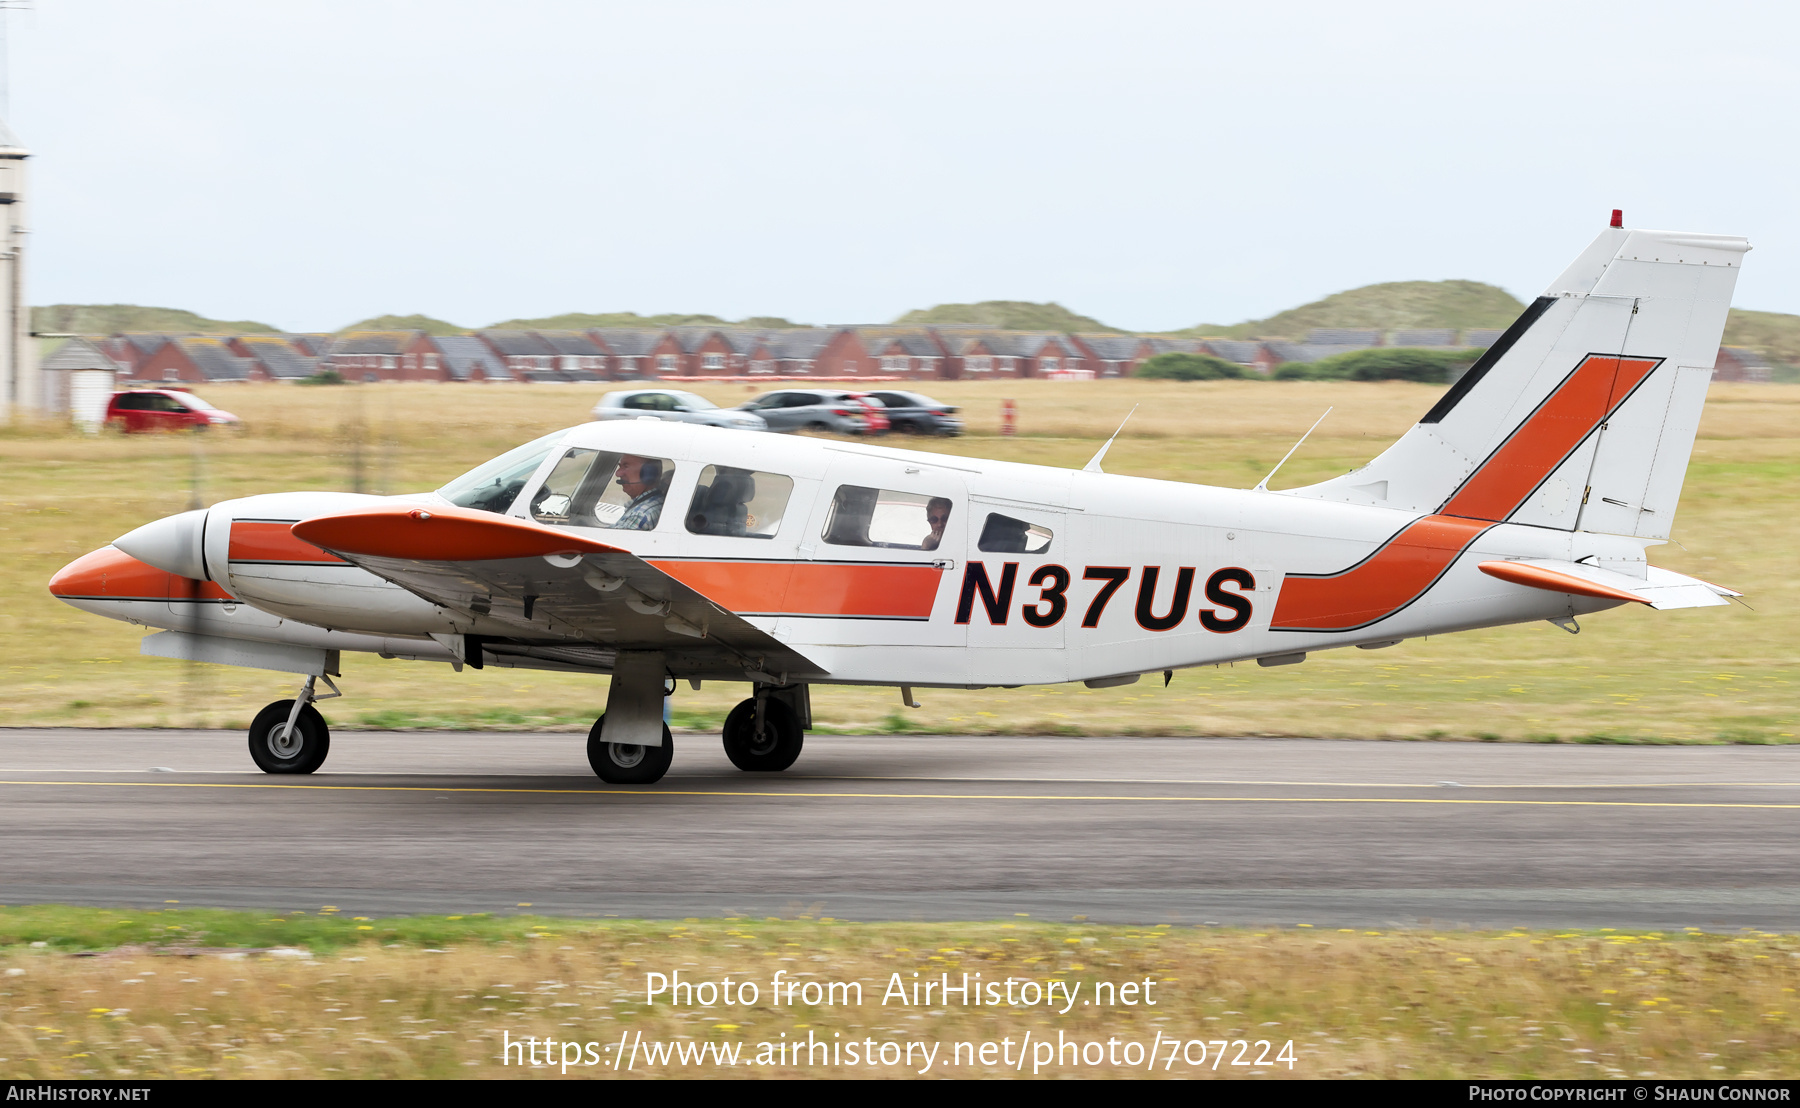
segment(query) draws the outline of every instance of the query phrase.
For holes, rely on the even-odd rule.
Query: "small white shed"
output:
[[[40,368],[45,411],[54,415],[66,415],[73,423],[90,431],[97,431],[104,420],[108,404],[124,368],[86,338],[74,337],[43,359]]]

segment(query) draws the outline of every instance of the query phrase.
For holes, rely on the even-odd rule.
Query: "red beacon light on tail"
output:
[[[1611,215],[1610,226],[1614,228],[1622,228],[1623,223],[1622,218],[1623,213],[1621,209],[1613,209]]]

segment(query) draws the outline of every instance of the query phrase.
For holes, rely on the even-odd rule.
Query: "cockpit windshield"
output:
[[[511,450],[473,469],[437,490],[439,495],[459,506],[503,514],[517,497],[544,459],[567,433],[566,429],[557,431]]]

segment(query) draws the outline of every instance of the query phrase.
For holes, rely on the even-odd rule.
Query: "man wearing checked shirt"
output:
[[[651,530],[657,525],[664,500],[664,490],[661,483],[664,464],[661,460],[633,455],[622,455],[617,471],[617,482],[632,499],[621,516],[611,527],[617,529]]]

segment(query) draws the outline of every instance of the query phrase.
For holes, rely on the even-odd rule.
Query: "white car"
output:
[[[761,416],[736,409],[723,409],[696,394],[674,389],[642,389],[611,392],[604,395],[592,410],[592,418],[596,420],[613,420],[649,417],[670,421],[746,430],[768,430],[768,425]]]

